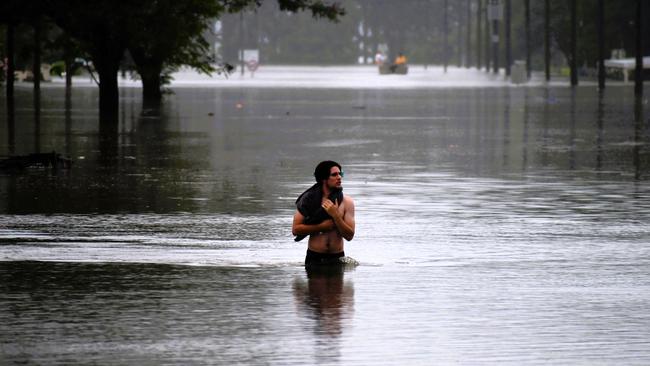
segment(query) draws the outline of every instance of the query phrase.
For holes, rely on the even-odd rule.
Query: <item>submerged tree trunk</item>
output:
[[[41,42],[42,28],[40,19],[37,19],[34,24],[33,53],[32,71],[33,75],[33,82],[34,102],[35,108],[37,111],[40,104],[40,93],[41,71]]]
[[[71,92],[72,81],[73,67],[74,59],[71,47],[70,40],[66,39],[64,50],[65,73],[66,73],[65,81],[66,89],[66,95],[69,96]]]
[[[646,0],[636,0],[636,11],[635,28],[636,32],[635,49],[636,53],[635,58],[635,96],[642,96],[643,94],[643,22],[643,2]]]
[[[104,62],[96,65],[100,80],[99,87],[99,140],[100,160],[102,164],[108,166],[113,165],[118,154],[118,142],[119,108],[119,99],[118,76],[119,62]]]
[[[13,23],[9,22],[6,29],[7,65],[6,96],[6,97],[8,129],[8,146],[9,154],[13,155],[15,151],[15,117],[14,94],[14,69],[15,71],[14,56],[15,47],[14,40],[14,34],[15,32]]]
[[[142,79],[143,95],[142,93],[143,102],[147,104],[156,103],[160,103],[162,99],[162,80],[163,66],[162,57],[158,57],[149,55],[145,51],[138,49],[130,48],[129,51],[136,66],[136,69]]]
[[[6,85],[7,111],[10,118],[13,118],[14,109],[14,84],[15,76],[14,78],[15,66],[14,60],[15,46],[15,27],[13,23],[9,22],[7,26],[6,35],[7,59],[7,76]]]
[[[550,81],[550,20],[550,0],[545,0],[544,11],[544,57],[545,79],[547,82]]]
[[[161,77],[162,70],[158,70],[157,72],[152,72],[143,74],[141,73],[143,89],[143,101],[150,103],[155,102],[159,102],[162,100]]]
[[[34,153],[40,153],[40,145],[41,147],[40,138],[40,119],[40,98],[41,90],[40,86],[41,80],[41,42],[42,28],[40,19],[36,19],[34,24],[33,55],[32,69],[33,77],[33,94],[34,116]]]
[[[100,128],[107,124],[113,124],[117,127],[119,107],[119,99],[118,76],[119,62],[112,62],[109,60],[102,60],[94,57],[95,60],[101,60],[95,64],[99,77],[99,106]]]

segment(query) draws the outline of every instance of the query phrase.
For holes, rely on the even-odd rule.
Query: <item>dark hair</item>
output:
[[[314,174],[317,183],[321,183],[323,180],[327,180],[329,178],[331,167],[337,167],[342,170],[341,166],[336,162],[329,160],[326,161],[323,161],[318,164],[315,169]]]

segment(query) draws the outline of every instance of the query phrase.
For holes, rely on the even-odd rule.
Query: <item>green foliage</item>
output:
[[[31,62],[32,23],[37,19],[51,19],[60,27],[44,22],[43,61],[50,62],[64,59],[66,52],[92,60],[97,68],[108,70],[108,75],[126,60],[126,49],[143,80],[156,78],[162,86],[179,66],[188,66],[205,73],[222,71],[208,55],[210,46],[204,37],[215,19],[222,18],[224,25],[223,43],[227,60],[233,63],[237,58],[236,51],[240,48],[258,48],[263,63],[306,64],[356,64],[364,42],[367,57],[373,55],[379,44],[387,44],[392,57],[398,52],[403,51],[412,63],[441,63],[444,52],[443,0],[342,0],[338,2],[319,0],[144,0],[137,2],[122,0],[65,0],[3,0],[0,4],[0,23],[16,22],[16,64],[18,68],[28,68]],[[634,53],[634,2],[619,2],[605,1],[606,57],[612,49],[624,48],[631,57]],[[596,0],[578,0],[578,65],[594,65],[597,57]],[[448,0],[449,62],[453,65],[465,51],[465,26],[468,4],[478,0]],[[570,15],[567,0],[551,0],[551,29],[554,55],[570,55]],[[544,1],[531,0],[533,64],[542,66]],[[525,46],[523,34],[524,21],[523,1],[512,1],[512,31],[513,59],[523,58]],[[472,11],[472,44],[476,45],[476,14]],[[239,34],[240,12],[244,12],[244,34]]]
[[[636,38],[634,26],[635,5],[633,1],[617,2],[605,1],[605,58],[610,58],[610,51],[614,49],[625,49],[628,56],[634,55],[635,51],[634,43]],[[593,68],[597,62],[598,54],[597,7],[598,0],[578,0],[577,5],[577,64],[581,66],[586,65]],[[550,0],[551,7],[550,26],[552,42],[552,46],[560,52],[566,60],[570,60],[570,15],[569,2],[562,0]],[[531,1],[531,10],[533,15],[532,30],[532,40],[533,50],[538,52],[537,62],[541,68],[544,30],[544,1]]]
[[[181,65],[187,65],[193,67],[202,72],[208,73],[214,70],[206,57],[208,45],[201,33],[209,26],[209,21],[219,16],[224,10],[223,6],[213,1],[199,0],[187,0],[183,1],[167,0],[149,0],[145,6],[141,6],[132,16],[132,20],[128,24],[130,37],[127,41],[127,46],[140,69],[152,66],[159,70],[164,67],[173,69]]]

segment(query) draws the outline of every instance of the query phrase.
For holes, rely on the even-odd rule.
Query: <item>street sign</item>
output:
[[[246,62],[247,67],[250,72],[255,72],[259,66],[259,64],[257,60],[252,59],[247,61]]]
[[[250,61],[253,60],[259,63],[259,50],[257,49],[244,49],[242,53],[243,53],[243,60],[245,63]]]

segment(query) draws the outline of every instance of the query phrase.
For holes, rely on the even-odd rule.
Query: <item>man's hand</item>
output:
[[[322,232],[326,232],[331,231],[336,229],[336,227],[334,221],[330,219],[328,219],[319,224],[319,228],[320,228]]]
[[[323,209],[334,219],[336,220],[340,215],[339,208],[339,204],[337,200],[334,202],[328,199],[325,199],[322,204]]]

